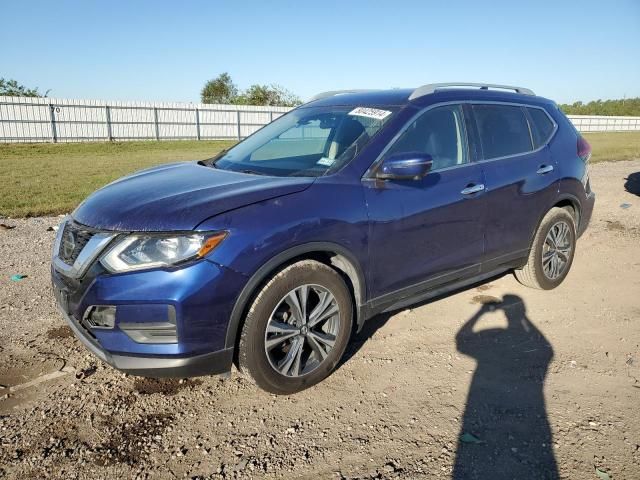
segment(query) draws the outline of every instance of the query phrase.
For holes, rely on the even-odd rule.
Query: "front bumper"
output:
[[[231,370],[234,349],[225,344],[229,319],[237,297],[247,281],[248,277],[206,259],[201,259],[175,266],[117,274],[108,273],[95,259],[76,275],[57,269],[55,249],[51,271],[52,281],[59,309],[76,336],[94,355],[113,367],[131,374],[153,377],[184,377],[224,373]],[[114,312],[107,323],[93,322],[92,312],[98,307],[110,309]],[[168,326],[170,335],[158,336],[151,333]]]
[[[62,314],[75,335],[85,347],[101,360],[117,369],[130,374],[148,377],[176,377],[183,378],[197,376],[220,374],[230,372],[233,356],[233,349],[226,349],[210,353],[185,358],[149,357],[118,354],[112,354],[102,348],[73,317],[61,311]]]

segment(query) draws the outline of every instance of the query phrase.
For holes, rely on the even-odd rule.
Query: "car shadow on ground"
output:
[[[482,304],[477,311],[460,329],[455,338],[457,350],[467,356],[474,358],[477,363],[470,385],[458,439],[452,478],[456,480],[481,479],[510,480],[516,478],[559,479],[559,475],[553,449],[553,441],[546,410],[543,388],[548,367],[553,357],[552,346],[528,317],[523,299],[517,295],[505,294],[501,301]],[[352,341],[345,354],[344,363],[357,353],[367,340],[395,314],[391,312],[377,316],[365,323],[363,329]],[[508,327],[481,329],[480,321],[488,312],[503,312]],[[433,299],[416,305],[412,308],[437,300]]]
[[[624,186],[625,190],[630,193],[640,196],[640,172],[636,172],[629,175],[626,179]]]
[[[339,368],[346,363],[357,354],[364,344],[381,328],[386,324],[389,319],[408,308],[414,310],[420,307],[481,286],[489,283],[505,276],[510,275],[510,273],[506,272],[470,285],[455,289],[449,292],[418,302],[407,307],[385,312],[367,320],[364,324],[361,331],[353,335],[342,358],[337,368]]]

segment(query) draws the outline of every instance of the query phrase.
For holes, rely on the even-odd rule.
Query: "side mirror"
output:
[[[432,167],[433,161],[432,156],[428,154],[416,152],[407,152],[393,155],[384,160],[381,166],[376,173],[376,177],[380,179],[409,179],[418,180],[426,175]]]

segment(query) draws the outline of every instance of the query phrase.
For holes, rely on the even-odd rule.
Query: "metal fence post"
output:
[[[238,110],[236,111],[237,117],[237,138],[239,142],[241,139],[241,131],[240,114],[240,110]]]
[[[197,108],[195,108],[195,114],[196,130],[196,134],[197,140],[201,140],[200,124],[199,113],[199,109]]]
[[[154,118],[155,134],[156,140],[159,141],[160,139],[159,129],[158,120],[157,108],[155,107],[154,106],[153,111]]]
[[[113,139],[111,121],[110,108],[107,104],[107,106],[105,106],[105,115],[107,131],[107,135],[108,141],[112,141]]]
[[[269,112],[270,116],[270,123],[273,122],[273,111],[271,111]]]
[[[55,119],[54,106],[51,104],[49,104],[50,115],[51,137],[51,142],[56,144],[57,140],[57,134],[56,130]]]

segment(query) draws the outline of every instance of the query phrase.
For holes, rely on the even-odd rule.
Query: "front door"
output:
[[[465,125],[461,105],[446,105],[429,109],[412,121],[398,139],[385,154],[384,158],[400,153],[417,152],[431,155],[433,159],[432,169],[424,178],[417,180],[377,180],[369,177],[363,181],[370,222],[369,232],[370,246],[369,296],[375,301],[385,297],[404,296],[403,292],[416,293],[461,277],[479,273],[484,247],[483,231],[484,203],[482,170],[478,164],[469,162]]]

